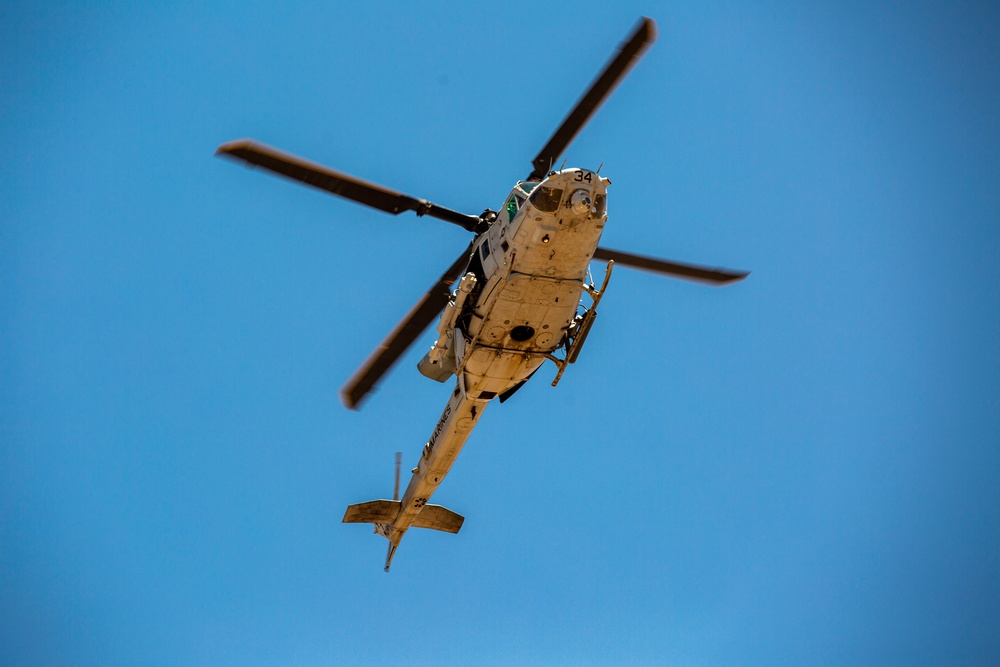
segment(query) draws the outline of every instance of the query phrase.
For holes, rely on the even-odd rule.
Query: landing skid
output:
[[[568,365],[575,363],[597,315],[597,307],[604,294],[609,282],[615,262],[611,259],[607,265],[605,274],[600,290],[595,289],[593,284],[584,287],[593,300],[591,307],[587,309],[574,329],[572,336],[567,332],[565,357],[561,360],[552,355],[545,356],[558,366],[558,372],[551,384],[553,387],[557,386]]]

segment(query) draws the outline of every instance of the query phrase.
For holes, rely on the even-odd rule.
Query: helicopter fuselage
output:
[[[606,222],[606,189],[610,181],[587,169],[563,169],[538,182],[519,182],[488,229],[476,239],[467,271],[442,318],[439,340],[418,366],[424,374],[442,381],[452,375],[457,376],[455,388],[423,452],[400,502],[399,512],[392,524],[376,524],[376,529],[396,546],[446,476],[490,400],[518,388],[559,348],[565,345],[571,327],[580,321],[578,315],[589,266]]]
[[[396,483],[392,500],[383,499],[348,505],[344,523],[368,523],[389,540],[386,570],[403,535],[412,527],[458,533],[465,519],[459,514],[427,502],[448,473],[487,405],[495,399],[505,402],[549,359],[558,367],[552,386],[577,359],[594,321],[614,265],[619,264],[668,276],[720,285],[742,280],[749,273],[672,261],[598,246],[606,221],[606,190],[610,181],[587,169],[551,169],[582,128],[656,38],[655,21],[644,16],[535,157],[526,180],[517,182],[498,213],[487,209],[478,217],[379,185],[246,138],[221,144],[216,153],[391,215],[409,212],[454,224],[476,235],[469,246],[455,259],[344,385],[340,393],[346,407],[356,410],[384,376],[436,319],[438,337],[417,367],[423,375],[443,383],[455,377],[455,387],[419,459],[402,499],[399,495],[400,454],[397,458]],[[592,259],[609,262],[599,289],[589,279],[588,268]],[[592,301],[588,308],[581,299],[585,291]]]

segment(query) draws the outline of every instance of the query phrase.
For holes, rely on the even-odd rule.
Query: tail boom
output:
[[[346,523],[372,523],[377,533],[387,537],[390,543],[385,566],[386,571],[403,536],[410,527],[425,528],[456,534],[464,523],[464,517],[439,505],[427,503],[453,465],[489,400],[470,398],[463,392],[461,380],[457,385],[444,411],[423,451],[401,500],[375,500],[348,506],[342,521]]]

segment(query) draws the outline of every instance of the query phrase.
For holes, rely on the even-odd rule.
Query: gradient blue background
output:
[[[1000,659],[1000,10],[996,3],[609,3],[475,7],[462,3],[294,3],[6,3],[0,12],[0,663],[7,665],[338,665],[342,664],[997,665]],[[611,179],[607,246],[754,272],[747,281],[720,290],[619,268],[583,355],[554,390],[551,366],[508,403],[491,407],[435,500],[468,517],[458,537],[421,530],[407,534],[389,576],[381,571],[386,542],[363,526],[339,524],[345,505],[391,494],[393,451],[413,465],[451,390],[414,371],[430,336],[415,346],[359,413],[342,409],[336,391],[463,247],[468,234],[432,218],[391,217],[211,156],[223,141],[248,137],[471,214],[495,207],[642,13],[657,18],[661,38],[567,152],[568,165],[602,168]]]

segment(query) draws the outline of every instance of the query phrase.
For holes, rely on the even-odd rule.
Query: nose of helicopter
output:
[[[566,212],[576,217],[599,218],[604,216],[606,208],[606,190],[611,181],[600,176],[595,172],[583,169],[565,169],[558,172],[551,173],[541,182],[532,188],[529,199],[534,209],[539,213],[553,214],[561,207]]]
[[[595,172],[589,170],[573,168],[550,174],[545,180],[544,184],[549,187],[555,187],[567,190],[588,190],[596,194],[604,190],[610,181],[601,177]]]
[[[603,215],[606,188],[610,184],[610,180],[602,178],[595,172],[584,169],[567,169],[550,175],[543,184],[564,194],[563,205],[572,211],[575,215],[582,216],[594,214]]]

